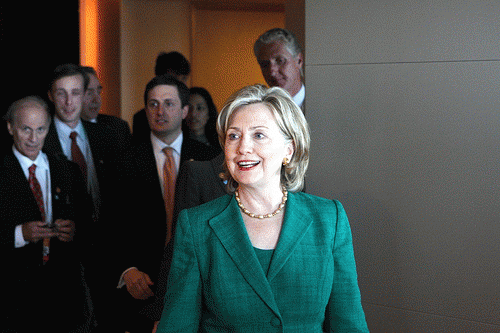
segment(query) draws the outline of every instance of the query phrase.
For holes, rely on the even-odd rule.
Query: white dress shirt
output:
[[[13,153],[19,162],[27,180],[29,179],[29,168],[34,164],[36,165],[35,176],[40,184],[44,205],[46,222],[52,223],[52,205],[51,186],[50,171],[48,159],[45,153],[40,152],[34,161],[21,154],[14,146],[13,149]],[[29,244],[23,239],[22,228],[22,224],[18,224],[15,229],[15,248],[19,248]]]
[[[152,133],[150,134],[152,146],[156,161],[157,171],[159,176],[162,189],[164,188],[164,175],[163,173],[166,156],[163,150],[165,147],[169,147],[173,148],[173,155],[176,167],[176,175],[178,171],[180,166],[180,161],[181,149],[183,141],[183,133],[181,132],[179,136],[173,141],[171,145],[168,145],[159,139]]]
[[[54,121],[60,143],[64,154],[68,160],[72,161],[71,150],[71,143],[70,135],[73,131],[77,132],[77,144],[84,156],[87,167],[87,189],[92,198],[94,207],[94,217],[97,217],[99,210],[100,204],[99,185],[95,168],[95,165],[87,135],[81,121],[78,124],[74,129],[70,127],[56,117],[54,117]]]

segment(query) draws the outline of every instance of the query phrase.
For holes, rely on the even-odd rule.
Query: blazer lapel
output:
[[[220,214],[209,221],[210,226],[247,282],[265,303],[279,316],[279,311],[268,281],[263,271],[249,239],[238,207],[236,201],[233,196],[227,208]]]
[[[43,151],[56,155],[62,156],[66,158],[63,152],[59,139],[56,127],[54,121],[54,117],[49,127],[49,130],[45,139],[44,145],[43,147]]]
[[[301,210],[302,205],[298,204],[295,199],[294,193],[289,193],[283,224],[279,240],[272,259],[267,277],[270,282],[279,272],[293,253],[295,248],[302,239],[311,225],[313,220],[312,216],[303,210]]]
[[[93,161],[97,172],[100,172],[100,169],[105,163],[103,156],[104,155],[99,147],[104,144],[108,141],[105,137],[100,135],[99,126],[96,124],[87,121],[81,120],[87,136],[88,141],[92,155]]]
[[[6,170],[8,170],[8,176],[9,178],[5,181],[14,188],[21,193],[19,197],[25,203],[26,211],[35,212],[34,215],[36,219],[41,219],[41,214],[39,210],[38,205],[31,189],[19,162],[13,153],[9,152],[5,157],[5,162]]]

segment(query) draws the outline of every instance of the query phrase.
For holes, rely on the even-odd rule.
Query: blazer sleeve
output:
[[[165,295],[163,313],[158,327],[157,332],[198,332],[199,323],[201,318],[202,306],[202,282],[197,258],[195,248],[194,236],[187,215],[186,211],[182,211],[179,217],[177,230],[174,239],[174,252],[169,276],[168,280],[167,291]]]
[[[360,292],[358,285],[351,231],[347,217],[344,209],[340,202],[334,200],[337,210],[336,224],[334,236],[333,252],[334,264],[334,282],[327,309],[325,327],[328,332],[369,332],[362,307]]]

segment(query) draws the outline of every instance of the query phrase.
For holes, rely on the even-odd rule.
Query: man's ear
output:
[[[182,119],[185,119],[187,117],[189,109],[189,105],[185,105],[187,106],[182,107]]]
[[[302,52],[301,52],[297,55],[296,59],[297,57],[297,61],[300,68],[303,68],[303,63],[304,61]]]
[[[11,122],[7,122],[7,127],[8,131],[11,136],[13,135],[13,130]]]
[[[51,90],[48,90],[47,93],[49,99],[53,104],[54,102],[54,101]]]

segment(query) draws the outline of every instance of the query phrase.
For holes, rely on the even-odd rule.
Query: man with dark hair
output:
[[[116,280],[113,267],[118,249],[113,245],[116,240],[117,219],[116,209],[121,206],[117,199],[118,186],[116,182],[118,169],[118,162],[127,147],[122,148],[110,129],[105,126],[89,122],[81,119],[85,94],[90,82],[90,78],[80,66],[72,64],[60,65],[55,69],[48,95],[54,106],[54,115],[44,145],[44,150],[72,161],[77,164],[86,183],[86,189],[92,200],[92,220],[83,228],[79,228],[79,234],[85,247],[83,260],[88,276],[88,282],[95,296],[95,305],[97,319],[101,327],[111,318],[113,307],[108,305],[113,299],[113,292],[116,292]]]
[[[36,331],[59,332],[90,332],[95,325],[91,301],[79,257],[80,239],[74,241],[75,225],[83,229],[90,220],[89,202],[85,189],[82,177],[76,165],[59,156],[55,156],[41,152],[51,121],[45,101],[36,96],[29,96],[13,103],[6,114],[5,119],[14,143],[9,154],[5,155],[0,166],[0,187],[2,191],[0,198],[0,214],[2,221],[0,228],[4,272],[2,282],[12,291],[4,293],[2,301],[6,304],[2,329],[8,332],[32,332]]]
[[[162,52],[157,56],[155,66],[155,76],[160,76],[166,74],[170,75],[187,85],[188,78],[190,74],[191,68],[187,59],[180,53],[176,51],[173,51],[168,53]],[[149,124],[147,120],[145,109],[142,109],[136,113],[133,118],[133,124],[132,128],[134,141],[143,139],[147,140],[149,136]]]
[[[173,215],[175,180],[181,162],[189,159],[208,160],[214,157],[216,152],[203,144],[183,136],[182,129],[182,120],[186,117],[188,110],[189,90],[185,84],[170,75],[156,76],[147,84],[144,95],[145,109],[150,129],[148,140],[136,142],[127,156],[126,169],[123,173],[124,177],[122,193],[125,207],[139,207],[134,210],[127,209],[124,214],[125,225],[122,229],[124,233],[121,237],[123,244],[123,257],[121,261],[124,272],[120,280],[120,286],[125,286],[128,293],[126,300],[133,305],[129,306],[137,311],[148,303],[143,301],[153,296],[165,246],[170,240],[173,234]],[[128,331],[134,332],[136,322],[127,327]]]
[[[57,67],[54,71],[49,88],[48,93],[49,100],[54,104],[54,116],[45,142],[44,149],[54,154],[64,155],[69,160],[71,160],[80,166],[83,176],[86,181],[88,191],[92,198],[94,206],[94,219],[98,219],[100,203],[99,186],[99,181],[96,170],[99,164],[94,163],[95,159],[93,155],[97,153],[90,146],[88,128],[80,119],[82,108],[84,95],[89,83],[89,78],[85,73],[80,66],[72,64],[65,64]]]
[[[263,33],[256,41],[254,45],[254,53],[258,62],[265,80],[269,87],[278,86],[288,91],[297,105],[304,109],[305,87],[302,81],[304,60],[302,52],[298,42],[293,33],[285,29],[279,28],[274,28]]]
[[[175,77],[182,82],[187,85],[187,82],[191,69],[190,65],[186,58],[180,53],[176,51],[174,51],[167,53],[163,52],[159,54],[156,60],[155,69],[155,75],[157,76],[165,74],[169,74]]]

